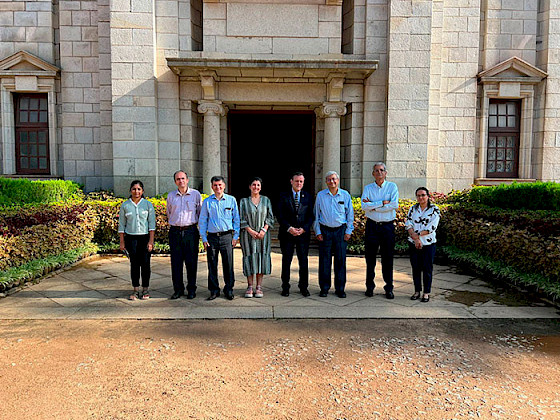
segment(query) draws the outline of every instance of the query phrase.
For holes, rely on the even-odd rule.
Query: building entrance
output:
[[[249,183],[252,177],[257,176],[263,179],[262,194],[270,198],[274,205],[280,192],[289,190],[290,186],[289,180],[292,174],[297,171],[303,172],[305,177],[305,190],[314,193],[315,119],[314,112],[241,112],[232,110],[228,114],[228,161],[229,193],[234,195],[238,199],[250,196]]]

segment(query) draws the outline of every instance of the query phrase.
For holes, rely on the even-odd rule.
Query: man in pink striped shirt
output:
[[[167,197],[167,216],[170,227],[169,232],[169,241],[171,258],[172,278],[174,292],[170,299],[177,299],[185,294],[185,286],[183,280],[183,264],[185,264],[187,273],[187,299],[194,299],[196,295],[196,283],[199,241],[199,232],[197,226],[202,202],[201,195],[198,191],[188,187],[189,180],[185,171],[180,170],[174,173],[174,180],[178,189],[169,193]]]

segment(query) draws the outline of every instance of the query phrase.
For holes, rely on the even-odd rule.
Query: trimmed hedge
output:
[[[479,186],[473,187],[469,194],[469,201],[493,207],[504,209],[537,210],[549,210],[560,211],[560,184],[552,182],[518,183],[515,182],[510,185],[502,184],[498,186],[490,187],[485,187]]]
[[[71,199],[84,197],[79,185],[71,181],[58,180],[32,181],[28,179],[13,179],[0,177],[0,207],[19,206],[29,204],[42,203],[44,204],[67,201]]]
[[[550,233],[546,235],[509,223],[506,219],[500,221],[467,211],[459,206],[450,206],[446,211],[441,222],[441,227],[445,234],[445,245],[452,245],[464,251],[474,251],[511,266],[522,272],[539,274],[557,282],[560,281],[560,237]],[[495,212],[489,211],[489,214],[496,216]]]
[[[452,261],[480,275],[490,275],[500,280],[517,285],[536,289],[537,292],[546,294],[554,300],[560,299],[560,282],[555,281],[536,273],[526,273],[516,269],[506,263],[496,260],[491,257],[483,255],[475,251],[465,251],[453,246],[442,246],[437,248]]]
[[[69,265],[81,259],[96,253],[99,249],[94,244],[90,243],[78,248],[55,255],[40,259],[33,260],[16,267],[11,268],[5,271],[0,271],[0,291],[6,290],[12,287],[22,285],[26,282],[35,280],[55,270]]]
[[[358,197],[353,197],[352,199],[354,211],[354,231],[348,243],[348,253],[360,255],[365,253],[365,227],[367,218],[361,207],[361,199]],[[407,241],[408,235],[404,227],[409,209],[416,202],[406,199],[401,199],[396,214],[396,223],[395,230],[396,240],[395,249],[397,253],[405,253],[408,249]]]
[[[90,243],[97,226],[96,213],[83,204],[71,205],[62,214],[67,216],[53,220],[49,220],[42,224],[38,220],[37,213],[28,216],[25,223],[18,219],[21,225],[3,228],[0,238],[0,271],[4,271],[10,268],[19,266],[27,262],[60,254]],[[52,208],[45,212],[52,215]],[[55,205],[54,209],[60,209],[61,205]]]

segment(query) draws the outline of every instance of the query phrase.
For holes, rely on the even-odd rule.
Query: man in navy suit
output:
[[[313,211],[313,196],[302,190],[304,183],[304,175],[300,172],[295,172],[291,179],[291,191],[281,195],[276,215],[280,225],[279,232],[279,238],[282,255],[282,271],[281,275],[282,281],[282,296],[289,296],[290,282],[290,268],[295,247],[299,265],[299,281],[298,286],[303,297],[309,297],[308,284],[309,273],[308,266],[308,255],[311,229],[314,218]]]

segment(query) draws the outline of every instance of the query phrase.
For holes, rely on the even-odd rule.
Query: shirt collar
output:
[[[177,188],[176,193],[176,195],[182,196],[185,195],[190,195],[191,191],[191,189],[192,188],[188,187],[186,192],[185,194],[181,194],[179,190]]]

